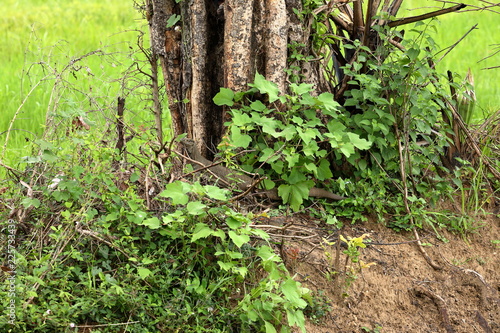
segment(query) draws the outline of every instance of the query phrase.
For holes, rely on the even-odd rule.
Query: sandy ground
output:
[[[500,219],[492,214],[477,221],[485,225],[465,237],[444,231],[439,232],[447,241],[439,240],[434,232],[424,229],[419,231],[419,236],[422,240],[423,248],[436,267],[432,267],[424,256],[415,240],[413,232],[396,232],[374,222],[357,223],[353,225],[346,223],[340,233],[347,238],[369,234],[369,238],[374,244],[360,250],[359,263],[345,265],[344,245],[337,260],[337,245],[328,245],[322,240],[327,239],[334,243],[338,233],[328,229],[323,223],[303,216],[296,216],[289,218],[268,218],[258,222],[259,226],[272,225],[268,231],[275,234],[275,240],[281,241],[280,235],[287,236],[277,248],[285,259],[286,265],[304,286],[324,295],[324,300],[319,305],[329,302],[331,309],[317,321],[308,321],[307,333],[374,332],[500,332],[500,262],[499,257],[500,245],[494,242],[500,240]],[[357,275],[356,279],[348,286],[345,271]],[[368,267],[360,268],[361,260],[365,265],[375,263]]]

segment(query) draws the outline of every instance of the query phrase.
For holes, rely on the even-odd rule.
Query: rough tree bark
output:
[[[147,0],[147,15],[150,27],[151,42],[153,55],[158,57],[162,69],[172,122],[172,129],[175,136],[185,133],[195,141],[200,151],[206,156],[210,155],[210,151],[218,144],[223,133],[223,123],[226,119],[225,110],[212,102],[213,97],[222,86],[236,91],[245,90],[257,71],[276,84],[282,92],[286,91],[287,43],[294,41],[303,45],[303,51],[308,49],[308,29],[298,18],[293,9],[301,10],[302,0],[183,0],[178,3],[174,0]],[[303,72],[310,82],[316,85],[317,81],[311,73],[318,72],[319,67],[314,70],[306,67]],[[167,22],[175,22],[167,26]]]

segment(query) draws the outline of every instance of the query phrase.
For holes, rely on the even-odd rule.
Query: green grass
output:
[[[133,1],[107,0],[79,1],[57,0],[40,0],[22,1],[6,0],[2,5],[2,18],[0,22],[0,56],[3,60],[0,82],[0,104],[2,108],[2,116],[0,120],[0,157],[5,154],[4,161],[8,164],[25,153],[22,149],[27,140],[36,140],[42,133],[55,80],[53,71],[61,71],[70,60],[92,51],[100,49],[108,53],[116,53],[112,56],[90,56],[77,63],[83,68],[72,70],[75,82],[79,82],[80,89],[101,90],[100,94],[111,98],[118,94],[119,82],[107,85],[101,84],[119,76],[131,62],[122,61],[129,49],[128,44],[135,44],[137,34],[126,30],[136,29],[144,24],[139,14],[133,7]],[[65,94],[66,100],[61,101],[66,108],[70,103],[78,104],[83,98],[74,93]],[[7,138],[7,130],[15,118],[7,145],[8,153],[2,151]],[[48,75],[49,76],[29,95],[31,88]],[[20,113],[15,117],[16,112],[20,107]],[[25,104],[21,103],[28,96]]]
[[[454,44],[476,24],[479,25],[449,53],[437,67],[439,71],[444,73],[448,70],[458,73],[464,77],[470,67],[474,77],[477,100],[477,107],[472,121],[479,121],[496,110],[500,109],[500,84],[499,75],[500,69],[494,69],[486,70],[486,68],[500,65],[500,54],[482,61],[481,60],[491,55],[500,48],[500,14],[489,11],[470,11],[446,14],[438,17],[437,30],[434,39],[441,48],[445,48]],[[403,7],[397,17],[404,17],[417,15],[443,8],[442,3],[431,0],[404,0]],[[476,0],[468,0],[463,3],[479,6],[480,2]],[[500,6],[495,10],[500,13]],[[472,9],[470,6],[462,10]],[[445,7],[451,7],[448,3]]]

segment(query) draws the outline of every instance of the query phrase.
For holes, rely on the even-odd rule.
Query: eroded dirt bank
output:
[[[491,215],[485,220],[486,226],[479,228],[475,234],[468,235],[468,239],[446,232],[440,232],[448,241],[439,240],[433,232],[422,230],[420,234],[425,251],[441,269],[433,269],[420,252],[412,232],[398,233],[372,222],[358,223],[352,226],[346,225],[340,233],[346,237],[358,237],[367,233],[374,244],[362,249],[359,258],[363,264],[376,264],[362,269],[357,278],[346,290],[344,276],[335,278],[336,245],[327,245],[319,239],[336,240],[335,233],[328,232],[320,222],[298,217],[276,221],[271,219],[262,223],[273,225],[288,225],[287,230],[274,229],[273,233],[294,236],[284,239],[281,251],[286,260],[287,265],[296,275],[297,280],[302,281],[303,285],[315,291],[321,290],[327,300],[331,300],[331,310],[317,323],[309,322],[306,329],[308,333],[324,332],[336,333],[347,332],[500,332],[500,261],[498,255],[500,247],[495,241],[500,240],[500,219]],[[342,254],[337,260],[343,268],[346,256]],[[349,296],[338,297],[340,285]],[[348,265],[358,270],[360,265]]]

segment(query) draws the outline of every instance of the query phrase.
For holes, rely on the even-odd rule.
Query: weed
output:
[[[360,254],[360,248],[366,248],[365,240],[369,235],[364,233],[362,236],[353,238],[349,237],[347,239],[343,236],[339,234],[337,241],[335,242],[323,240],[322,247],[329,264],[327,269],[326,278],[333,281],[335,289],[341,298],[345,298],[349,296],[348,292],[353,282],[357,280],[359,274],[365,269],[376,264],[374,263],[366,263],[359,259]],[[341,243],[347,248],[341,252],[345,255],[344,265],[341,267],[340,259]],[[335,252],[330,251],[331,248],[335,248]]]
[[[304,314],[309,320],[315,324],[320,324],[324,317],[328,315],[332,309],[331,302],[327,296],[325,296],[323,291],[319,290],[317,293],[313,294],[312,298],[310,302],[304,310]]]
[[[154,187],[161,189],[149,203],[145,200],[143,184],[149,176],[140,171],[149,169],[141,164],[121,169],[117,163],[119,152],[96,140],[94,131],[74,133],[73,140],[52,141],[48,139],[38,141],[40,153],[26,159],[30,166],[23,174],[28,192],[18,188],[10,193],[23,203],[21,210],[28,218],[22,222],[27,230],[17,234],[16,259],[20,284],[16,287],[16,323],[10,329],[16,332],[64,331],[70,328],[92,327],[103,332],[119,331],[123,318],[127,318],[126,324],[135,331],[228,331],[277,327],[305,327],[303,309],[311,302],[310,292],[291,278],[284,265],[267,243],[268,236],[265,232],[252,228],[250,219],[228,205],[229,191],[214,186],[177,181],[165,184],[148,179]],[[2,297],[2,305],[7,307],[8,297]],[[146,158],[138,158],[139,163],[150,163]],[[265,240],[255,246],[253,238]]]
[[[361,327],[361,328],[363,332],[372,333],[379,333],[383,332],[381,330],[383,327],[377,324],[376,324],[374,328],[364,327],[366,326]]]

